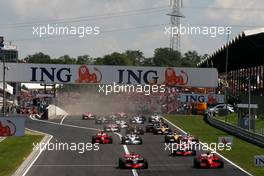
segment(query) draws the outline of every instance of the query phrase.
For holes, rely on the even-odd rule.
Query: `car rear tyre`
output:
[[[121,139],[121,144],[125,144],[125,138],[123,136]]]
[[[109,144],[112,144],[113,143],[113,139],[111,138],[109,138]]]
[[[224,164],[222,160],[220,160],[220,167],[218,168],[223,168],[224,166]]]
[[[144,169],[148,169],[148,162],[145,158],[144,161]]]
[[[170,141],[168,137],[166,135],[165,137],[165,143],[170,143]]]
[[[194,158],[194,168],[199,168],[200,165],[197,158]]]
[[[150,133],[150,130],[147,126],[145,130],[147,134],[149,131]]]

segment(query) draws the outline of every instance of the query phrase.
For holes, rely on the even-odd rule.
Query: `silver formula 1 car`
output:
[[[128,123],[126,121],[122,120],[116,120],[115,123],[121,127],[119,128],[123,128],[121,129],[126,128],[128,127]]]
[[[121,144],[134,145],[138,145],[143,143],[142,138],[136,134],[129,134],[127,135],[122,137],[121,140]]]
[[[132,124],[144,124],[145,120],[146,119],[142,116],[138,115],[139,116],[134,116],[130,118],[129,122]]]
[[[128,128],[126,128],[126,134],[131,134],[144,135],[144,131],[142,127],[136,126],[131,126]]]
[[[108,124],[104,126],[104,131],[107,132],[120,132],[120,128],[119,125],[115,124]]]

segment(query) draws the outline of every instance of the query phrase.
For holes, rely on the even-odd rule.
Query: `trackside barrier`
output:
[[[264,136],[253,132],[248,131],[242,128],[238,127],[235,126],[224,122],[219,120],[208,114],[205,115],[205,120],[211,125],[217,128],[225,131],[231,134],[249,142],[257,145],[261,147],[264,147]]]
[[[61,108],[57,106],[51,104],[51,106],[50,104],[47,108],[48,112],[47,117],[48,115],[48,119],[62,118],[64,116],[68,114],[68,113]]]

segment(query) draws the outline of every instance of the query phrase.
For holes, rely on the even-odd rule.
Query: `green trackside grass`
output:
[[[39,135],[34,135],[28,134],[22,137],[9,137],[4,140],[5,141],[0,142],[0,175],[3,176],[11,176],[27,157],[31,152],[33,148],[32,146],[33,142],[38,143],[36,142],[40,142],[43,136]]]
[[[236,113],[233,113],[229,115],[228,114],[227,118],[224,116],[216,116],[217,119],[224,121],[226,121],[226,122],[231,124],[237,126],[238,122],[238,118]],[[254,132],[262,134],[263,131],[261,130],[264,130],[264,119],[263,119],[260,117],[259,116],[256,120],[256,131]]]
[[[218,143],[218,137],[225,136],[230,136],[230,134],[213,127],[208,124],[203,120],[203,116],[197,116],[169,115],[164,116],[173,123],[187,132],[198,137],[202,142],[209,143]],[[255,167],[254,162],[254,156],[257,155],[264,155],[264,148],[259,147],[250,143],[244,141],[234,136],[232,149],[229,151],[217,151],[220,153],[224,156],[238,165],[251,173],[256,176],[263,176],[264,174],[264,170],[263,166],[262,168]]]

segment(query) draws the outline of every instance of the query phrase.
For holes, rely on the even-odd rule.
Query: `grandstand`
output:
[[[223,46],[218,49],[211,55],[206,58],[200,62],[197,66],[205,68],[210,67],[217,68],[219,74],[219,78],[223,80],[227,74],[227,83],[228,89],[229,99],[237,99],[238,102],[248,103],[249,78],[250,80],[250,86],[252,97],[252,103],[257,103],[259,106],[259,113],[264,113],[264,48],[264,27],[259,29],[249,30],[243,32],[237,36],[232,40]]]

